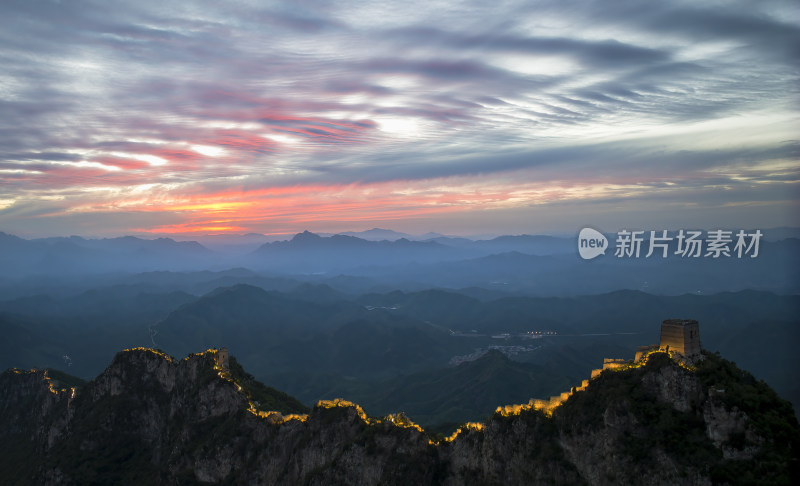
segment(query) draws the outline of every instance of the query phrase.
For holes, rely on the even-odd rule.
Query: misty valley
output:
[[[0,369],[0,471],[15,484],[409,484],[631,484],[645,475],[655,484],[787,484],[795,469],[800,433],[796,418],[800,392],[794,373],[800,368],[800,298],[794,269],[800,246],[794,230],[775,231],[762,243],[759,259],[689,260],[672,256],[661,259],[579,259],[572,239],[548,236],[505,236],[484,240],[428,235],[416,238],[378,229],[355,234],[319,235],[307,231],[281,241],[262,241],[255,234],[202,243],[133,238],[90,239],[77,237],[28,240],[0,233]],[[692,323],[693,350],[664,332],[667,322]]]
[[[439,235],[419,242],[403,238],[376,241],[354,235],[321,236],[306,232],[281,242],[265,243],[237,254],[213,251],[197,243],[131,238],[96,240],[77,238],[25,240],[8,235],[0,236],[5,272],[0,281],[1,368],[55,368],[89,381],[102,371],[118,350],[142,346],[159,349],[178,358],[203,349],[227,347],[248,372],[264,384],[287,393],[309,406],[322,399],[347,398],[375,414],[401,412],[430,430],[453,431],[460,423],[485,419],[498,406],[552,396],[579,384],[606,357],[631,359],[637,346],[658,342],[659,322],[670,317],[694,318],[701,322],[703,349],[719,352],[773,386],[785,398],[800,404],[800,392],[793,375],[800,362],[793,346],[799,342],[797,282],[784,264],[786,253],[796,260],[798,240],[790,237],[764,243],[758,267],[750,261],[581,261],[576,258],[569,239],[539,236],[498,237],[491,240],[448,239]],[[214,269],[228,263],[247,264],[250,268]]]

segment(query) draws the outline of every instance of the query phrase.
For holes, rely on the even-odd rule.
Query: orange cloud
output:
[[[139,200],[132,204],[120,201],[116,204],[125,206],[127,210],[168,213],[183,221],[179,223],[146,228],[138,228],[133,231],[153,233],[191,233],[212,231],[217,233],[251,231],[257,231],[261,227],[279,225],[300,228],[312,223],[337,222],[356,222],[376,220],[397,220],[461,210],[460,206],[441,200],[438,194],[427,194],[411,195],[405,194],[401,183],[383,183],[372,185],[358,185],[298,186],[241,191],[232,190],[187,197],[180,197],[158,203]]]
[[[210,226],[187,224],[178,224],[174,225],[167,225],[144,229],[137,229],[138,232],[161,234],[191,234],[195,233],[202,234],[212,234],[239,233],[247,231],[247,228],[234,226]]]
[[[451,213],[545,205],[555,202],[639,196],[643,191],[670,190],[636,183],[614,184],[586,181],[576,182],[531,181],[531,177],[520,174],[518,178],[492,178],[469,176],[419,180],[399,180],[375,183],[333,184],[317,184],[249,189],[236,188],[207,192],[200,186],[146,188],[141,191],[117,192],[103,203],[94,200],[80,207],[70,208],[74,212],[102,212],[157,213],[160,224],[149,227],[127,228],[131,231],[156,234],[239,233],[245,232],[284,233],[310,228],[320,231],[335,230],[348,223],[370,223],[419,219]]]

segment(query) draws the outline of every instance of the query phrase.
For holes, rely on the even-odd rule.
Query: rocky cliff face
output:
[[[551,417],[533,409],[507,415],[497,413],[485,423],[468,425],[450,439],[433,438],[400,415],[380,419],[369,417],[356,405],[343,401],[321,402],[307,415],[258,412],[237,380],[217,365],[214,351],[192,355],[179,361],[151,350],[139,349],[119,353],[106,371],[81,389],[56,390],[44,371],[7,370],[0,378],[0,467],[4,484],[183,484],[187,483],[236,484],[654,484],[695,484],[772,482],[789,484],[798,449],[798,425],[790,406],[765,386],[719,358],[711,355],[695,371],[683,368],[663,355],[653,355],[646,365],[605,372],[555,410]]]

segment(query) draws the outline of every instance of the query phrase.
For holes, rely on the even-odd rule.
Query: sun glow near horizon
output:
[[[705,227],[744,218],[744,225],[800,226],[800,168],[798,164],[796,62],[791,46],[800,42],[800,34],[786,1],[757,6],[732,0],[713,6],[659,4],[646,15],[627,5],[610,12],[602,2],[584,1],[580,10],[519,2],[492,8],[478,2],[458,9],[435,4],[406,7],[378,3],[355,9],[335,4],[298,23],[292,3],[219,9],[187,2],[166,17],[156,4],[145,0],[121,9],[84,9],[64,4],[0,7],[9,42],[0,40],[12,68],[0,78],[0,93],[9,103],[0,124],[0,229],[31,236],[80,231],[111,235],[166,232],[302,230],[308,227],[401,225],[407,229],[513,232],[541,225],[565,231],[582,225],[588,213],[618,220],[616,224],[670,218]],[[270,30],[252,19],[272,18]]]

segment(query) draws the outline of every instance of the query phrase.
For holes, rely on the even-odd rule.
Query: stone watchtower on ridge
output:
[[[224,347],[216,351],[216,364],[225,370],[229,370],[229,356],[227,347]]]
[[[681,354],[683,357],[691,359],[700,356],[701,352],[698,321],[694,320],[672,319],[662,321],[659,349],[665,351],[669,351]]]

